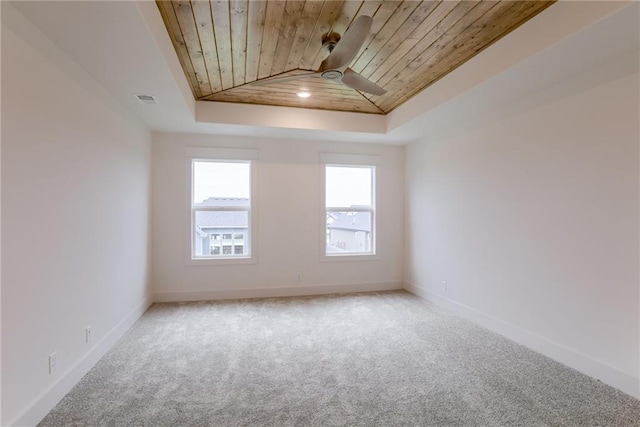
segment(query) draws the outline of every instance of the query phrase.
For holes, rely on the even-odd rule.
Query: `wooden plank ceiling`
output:
[[[274,105],[383,114],[388,113],[492,44],[555,2],[542,0],[446,1],[326,0],[288,1],[225,0],[215,1],[199,0],[195,1],[156,1],[196,100]],[[322,36],[332,31],[342,35],[359,14],[373,17],[373,24],[365,43],[349,67],[385,89],[387,94],[379,96],[362,93],[338,83],[318,78],[311,78],[266,85],[248,84],[271,76],[288,75],[317,70],[329,52],[322,47]],[[301,90],[309,90],[311,97],[302,99],[295,95]]]

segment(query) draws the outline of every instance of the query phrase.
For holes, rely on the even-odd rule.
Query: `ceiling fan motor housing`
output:
[[[343,75],[342,71],[336,70],[328,70],[323,72],[322,71],[321,77],[325,79],[333,80],[341,78]]]
[[[341,37],[338,33],[334,32],[331,32],[324,35],[322,41],[322,46],[330,52],[332,52],[335,47],[339,41],[340,41]]]

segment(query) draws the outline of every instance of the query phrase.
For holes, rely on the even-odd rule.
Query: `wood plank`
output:
[[[304,1],[290,1],[286,3],[274,57],[270,73],[270,75],[276,75],[286,71],[286,67],[290,52],[295,40],[296,32],[298,27],[298,23],[302,14],[305,3]]]
[[[489,8],[493,7],[498,2],[474,2],[464,1],[457,4],[422,40],[382,76],[377,79],[378,84],[386,88],[390,91],[406,84],[408,79],[404,77],[410,75],[408,70],[417,68],[424,61],[425,57],[431,51],[438,49],[447,42],[455,37],[456,30],[461,30],[465,28],[483,14]]]
[[[341,84],[328,82],[318,79],[302,79],[294,82],[290,82],[271,85],[267,87],[261,87],[257,91],[255,87],[245,86],[234,88],[234,91],[245,93],[255,93],[268,90],[274,93],[282,92],[283,93],[296,93],[302,90],[310,91],[313,97],[330,97],[335,98],[339,97],[343,99],[359,99],[363,96],[358,92]]]
[[[401,42],[399,46],[395,48],[392,54],[387,57],[385,62],[381,64],[371,73],[370,69],[363,70],[363,75],[375,82],[379,82],[382,76],[397,64],[413,50],[415,55],[419,50],[418,44],[424,46],[434,42],[438,36],[437,25],[458,5],[454,2],[441,2],[438,6],[419,26],[411,35]]]
[[[267,3],[266,15],[260,55],[258,74],[258,79],[265,78],[271,76],[271,71],[275,50],[277,46],[281,23],[286,2],[281,0],[272,0]]]
[[[288,70],[301,68],[302,57],[304,54],[311,40],[309,28],[313,26],[318,19],[322,9],[323,3],[320,1],[306,1],[299,21],[296,30],[293,43],[290,50],[286,64],[284,68]]]
[[[360,52],[352,62],[352,65],[357,63],[363,55],[369,51],[371,43],[377,38],[377,35],[387,23],[388,21],[402,3],[402,1],[396,0],[382,0],[381,4],[375,12],[371,15],[373,18],[373,23],[369,35],[363,44],[363,46]]]
[[[366,0],[361,2],[360,9],[357,11],[356,16],[364,15],[369,16],[373,18],[381,7],[383,0]],[[370,31],[373,32],[375,27],[375,23],[374,22]],[[386,3],[390,3],[388,0]]]
[[[366,48],[353,64],[351,67],[356,72],[360,73],[376,54],[387,42],[399,28],[411,15],[421,3],[416,1],[403,2],[399,7],[398,7],[380,30],[376,34]]]
[[[287,88],[293,90],[294,87],[296,91],[303,90],[309,90],[313,92],[322,91],[322,94],[341,95],[352,97],[360,98],[362,95],[356,91],[339,83],[330,81],[315,77],[306,77],[297,80],[275,83],[267,85],[257,85],[247,84],[242,86],[243,90],[253,90],[257,91],[275,88]],[[281,76],[292,76],[306,73],[306,71],[300,70],[294,70],[278,75]],[[239,89],[239,87],[233,89]]]
[[[394,64],[407,52],[432,30],[450,11],[455,6],[455,2],[434,2],[431,1],[423,3],[415,10],[413,14],[376,54],[360,73],[374,82],[386,72],[385,68],[389,68]]]
[[[299,80],[284,82],[266,86],[257,86],[248,84],[225,91],[227,93],[264,93],[269,92],[273,93],[280,92],[296,93],[301,90],[308,90],[312,93],[314,97],[327,98],[334,98],[338,95],[359,100],[363,96],[356,91],[344,85],[334,82],[317,78],[304,78]]]
[[[233,61],[231,40],[230,14],[228,1],[224,0],[212,0],[211,7],[215,36],[217,44],[217,49],[220,73],[222,86],[225,90],[233,87]]]
[[[230,18],[231,40],[232,61],[233,81],[234,86],[238,86],[245,83],[247,37],[247,34],[248,0],[230,0],[229,4]]]
[[[458,32],[451,42],[441,45],[439,49],[432,49],[431,52],[426,52],[427,57],[421,66],[415,71],[424,77],[429,77],[429,81],[435,81],[437,76],[446,74],[473,56],[474,52],[486,48],[497,35],[504,35],[509,25],[509,18],[516,9],[527,5],[523,2],[519,3],[508,1],[501,1],[470,25],[463,30]],[[482,31],[490,26],[492,31]]]
[[[245,82],[251,82],[257,80],[258,75],[259,61],[266,14],[267,1],[250,1],[248,14],[247,47],[245,77]]]
[[[187,0],[183,1],[176,1],[172,2],[173,8],[177,18],[193,67],[198,84],[203,95],[212,94],[212,89],[209,80],[206,66],[198,33],[196,30],[194,16],[190,1]]]
[[[307,90],[312,93],[321,92],[325,94],[333,96],[337,95],[341,95],[348,98],[358,98],[362,96],[359,92],[353,89],[339,83],[333,83],[325,84],[321,79],[307,79],[298,85],[300,90]]]
[[[156,4],[158,7],[175,49],[179,60],[185,73],[195,99],[199,99],[202,95],[199,84],[196,79],[194,70],[178,22],[171,2],[167,1],[157,1]]]
[[[279,101],[287,97],[293,98],[297,98],[297,92],[300,90],[296,87],[292,88],[270,88],[269,90],[261,89],[260,91],[256,91],[253,89],[247,89],[243,87],[238,87],[230,90],[225,93],[229,96],[233,95],[245,97],[262,97],[269,96]],[[318,91],[313,93],[311,98],[314,99],[308,102],[314,102],[319,100],[323,100],[329,102],[359,102],[363,100],[363,96],[353,96],[350,94],[347,96],[348,91],[345,90],[345,94],[341,95],[340,93],[330,94],[324,91]]]
[[[554,2],[532,1],[522,2],[503,2],[497,7],[493,8],[467,28],[466,31],[460,31],[460,36],[453,42],[443,45],[443,48],[433,52],[419,67],[412,69],[412,73],[408,78],[419,79],[430,84],[438,80],[486,48],[553,3]],[[389,112],[428,86],[424,82],[422,87],[406,88],[399,89],[394,95],[382,104]]]
[[[375,35],[378,34],[396,12],[401,5],[406,1],[403,0],[382,0],[378,9],[371,15],[374,19],[371,30],[371,33]],[[367,5],[369,2],[367,0]]]
[[[196,24],[196,28],[198,33],[203,51],[204,59],[212,92],[214,93],[222,90],[222,85],[219,65],[218,61],[217,48],[214,31],[210,4],[209,1],[193,1],[192,7]]]
[[[344,0],[330,0],[324,2],[323,5],[322,10],[312,30],[309,42],[300,62],[300,68],[305,69],[313,69],[313,65],[316,58],[322,51],[322,38],[330,29],[339,16]]]
[[[245,92],[237,88],[211,95],[207,98],[210,100],[249,100],[253,103],[266,103],[272,105],[277,105],[277,103],[286,102],[304,103],[307,105],[320,105],[324,104],[330,106],[331,103],[360,105],[360,109],[375,110],[368,101],[363,98],[357,99],[351,99],[347,101],[332,97],[323,97],[317,96],[305,99],[297,97],[295,92],[270,91],[250,92]]]
[[[363,97],[359,99],[351,99],[346,102],[334,97],[323,97],[319,96],[303,99],[296,96],[294,92],[289,93],[287,97],[283,92],[279,92],[262,88],[258,91],[251,91],[244,93],[241,88],[235,88],[211,95],[205,98],[207,100],[221,102],[227,102],[246,103],[264,105],[277,105],[306,108],[343,111],[352,111],[376,114],[381,114],[380,110]]]

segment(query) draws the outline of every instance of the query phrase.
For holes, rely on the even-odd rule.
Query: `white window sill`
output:
[[[321,262],[348,262],[371,261],[376,261],[380,259],[379,254],[360,254],[338,255],[326,255],[326,254],[321,257]]]
[[[256,257],[221,257],[219,258],[190,258],[186,260],[186,265],[197,266],[204,266],[227,265],[239,265],[256,264],[257,262]]]

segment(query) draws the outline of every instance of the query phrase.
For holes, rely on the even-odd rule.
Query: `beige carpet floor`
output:
[[[40,426],[634,426],[640,425],[640,401],[436,307],[408,293],[392,292],[311,297],[188,303],[155,304],[48,415]]]

